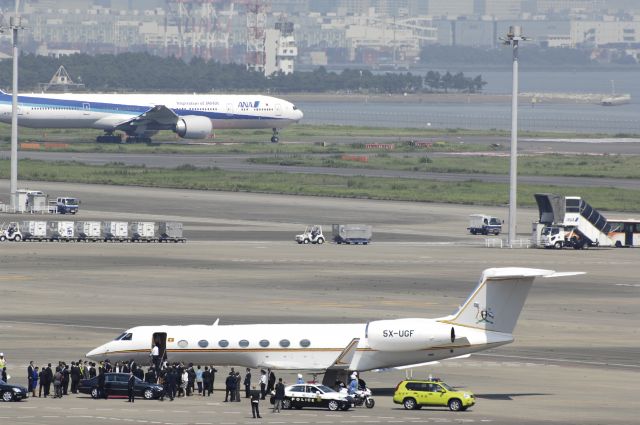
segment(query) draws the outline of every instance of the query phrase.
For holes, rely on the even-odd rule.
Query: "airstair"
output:
[[[603,215],[580,197],[573,197],[550,194],[534,194],[539,210],[539,223],[549,226],[561,226],[568,230],[572,231],[578,235],[583,244],[599,246],[612,246],[613,242],[609,236],[611,230],[611,226],[604,215]]]

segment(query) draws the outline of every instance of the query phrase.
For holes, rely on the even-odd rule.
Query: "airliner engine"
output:
[[[175,127],[175,131],[181,138],[196,139],[203,139],[208,137],[212,131],[212,124],[209,118],[202,116],[189,115],[180,117]]]
[[[449,344],[455,341],[455,329],[451,326],[440,323],[433,320],[416,318],[414,319],[403,319],[374,321],[367,324],[366,336],[369,345],[373,350],[388,351],[411,351],[424,349]]]

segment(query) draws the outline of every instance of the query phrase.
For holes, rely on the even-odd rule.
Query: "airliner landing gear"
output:
[[[279,131],[277,128],[273,128],[273,135],[271,139],[271,142],[274,143],[278,143],[279,141]]]
[[[107,132],[105,134],[96,138],[96,142],[99,143],[122,143],[122,136],[118,134],[119,135],[114,135],[113,133]]]

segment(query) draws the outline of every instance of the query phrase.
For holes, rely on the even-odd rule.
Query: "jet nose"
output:
[[[302,111],[298,109],[296,112],[297,112],[296,117],[296,121],[300,121],[303,117],[304,115]]]
[[[93,358],[98,359],[106,354],[108,350],[105,348],[105,344],[94,349],[87,353],[85,357],[88,358]]]

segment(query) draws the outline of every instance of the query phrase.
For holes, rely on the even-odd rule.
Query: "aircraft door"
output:
[[[275,112],[276,116],[282,116],[282,105],[278,103],[276,103],[275,106]]]
[[[152,337],[151,348],[152,348],[154,344],[158,346],[160,359],[163,361],[167,360],[167,354],[166,350],[167,344],[167,333],[154,333]]]
[[[633,246],[633,235],[635,228],[635,224],[633,223],[625,223],[624,227],[625,235],[625,241],[624,245],[627,246]]]
[[[91,107],[90,103],[83,103],[83,115],[89,115],[90,113]]]

